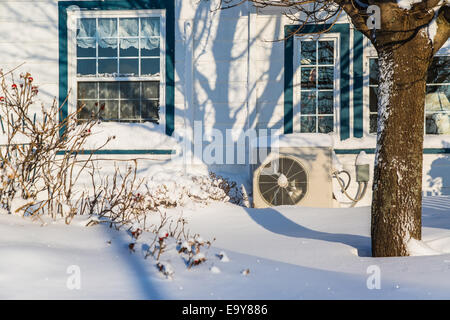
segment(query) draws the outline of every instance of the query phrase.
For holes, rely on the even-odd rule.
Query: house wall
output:
[[[274,10],[257,10],[251,6],[243,5],[231,9],[215,11],[217,1],[175,0],[175,6],[175,133],[188,135],[192,153],[199,142],[194,141],[194,121],[200,121],[205,140],[204,145],[209,141],[214,141],[215,132],[221,132],[226,138],[226,129],[233,129],[236,135],[248,129],[273,129],[276,134],[284,133],[285,95],[284,73],[285,69],[284,42],[284,26],[293,23]],[[27,71],[33,74],[40,88],[40,97],[44,103],[50,103],[58,94],[59,63],[58,58],[58,0],[7,0],[0,2],[0,29],[2,33],[0,40],[0,67],[5,71],[20,66],[15,72]],[[438,150],[424,155],[424,194],[450,194],[450,159],[448,154],[438,154],[439,150],[450,147],[450,137],[428,137],[423,147]],[[355,115],[361,111],[355,104],[354,93],[354,75],[353,50],[350,54],[350,66],[349,139],[343,141],[337,135],[334,146],[341,151],[337,156],[347,169],[353,174],[356,154],[359,149],[374,149],[376,138],[368,135],[366,125],[362,133],[363,139],[359,139],[358,126]],[[251,173],[248,165],[236,165],[211,164],[208,169],[236,174],[250,181]],[[236,152],[238,148],[247,148],[235,137],[224,142],[224,150],[231,147]],[[370,55],[370,47],[365,41],[364,56]],[[349,42],[353,44],[355,33],[351,28]],[[338,23],[348,23],[348,19],[343,15]],[[154,155],[146,155],[150,158],[158,158]]]
[[[14,1],[0,1],[0,28],[2,36],[0,38],[0,68],[5,72],[17,68],[14,74],[17,79],[20,72],[29,72],[33,75],[40,90],[39,98],[45,103],[51,103],[58,92],[58,16],[57,1],[42,0],[32,1],[25,1],[18,0]]]

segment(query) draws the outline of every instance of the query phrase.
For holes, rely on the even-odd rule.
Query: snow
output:
[[[338,171],[338,172],[343,170],[343,166],[339,159],[338,158],[335,152],[333,150],[332,155],[332,167],[333,171]]]
[[[218,254],[218,258],[219,257],[221,262],[228,262],[230,261],[227,255],[224,251],[222,251]]]
[[[88,150],[93,150],[103,145],[108,137],[115,137],[102,149],[117,149],[121,150],[148,149],[172,149],[176,148],[178,144],[176,139],[168,136],[162,131],[164,128],[160,125],[148,122],[146,123],[128,123],[106,122],[101,122],[92,127],[90,135],[85,143],[84,148]],[[139,136],[139,140],[135,138]]]
[[[226,203],[214,203],[210,206],[193,210],[182,208],[167,210],[169,216],[183,215],[192,234],[200,234],[205,241],[216,238],[211,247],[203,246],[201,252],[206,261],[189,269],[176,249],[176,244],[170,236],[166,241],[167,249],[161,256],[160,267],[153,257],[144,258],[148,245],[155,237],[146,231],[136,240],[125,229],[117,231],[102,223],[89,227],[84,227],[90,217],[77,215],[71,225],[66,225],[61,221],[54,222],[43,217],[45,224],[15,215],[0,214],[0,298],[7,299],[278,299],[450,299],[450,197],[426,197],[423,202],[423,241],[410,240],[407,245],[413,257],[370,258],[370,207],[329,209],[296,207],[290,206],[262,209],[250,209]],[[371,270],[380,270],[381,288],[369,290],[367,285]],[[76,276],[79,270],[80,290],[69,286],[72,277]],[[135,253],[128,249],[129,243],[134,243]],[[229,262],[223,264],[225,256]]]
[[[194,261],[201,261],[207,258],[205,256],[203,253],[199,253],[195,255],[194,255],[192,259]]]
[[[379,139],[381,133],[384,129],[384,124],[390,114],[389,105],[391,99],[393,84],[393,75],[394,77],[393,68],[393,60],[389,53],[382,53],[379,60],[380,68],[380,84],[378,90],[379,99],[378,106],[378,126],[377,139]]]
[[[419,3],[423,0],[397,0],[397,3],[399,7],[406,10],[410,10],[414,4]]]
[[[379,98],[378,103],[377,136],[376,152],[375,161],[375,167],[382,160],[379,153],[379,149],[381,145],[381,140],[383,135],[385,124],[389,117],[391,111],[389,106],[393,94],[392,90],[393,88],[393,84],[394,68],[393,59],[390,53],[382,52],[379,57],[380,75],[379,74],[380,84],[378,90],[378,94]],[[373,189],[375,190],[377,187],[377,182],[375,182]]]
[[[407,242],[407,248],[410,255],[415,256],[434,255],[438,255],[442,253],[438,251],[433,249],[428,245],[422,241],[419,241],[413,238],[409,238],[411,239]]]
[[[437,33],[437,27],[438,29],[437,20],[437,12],[436,12],[431,22],[428,24],[427,29],[428,36],[432,44],[434,41],[434,39]]]
[[[217,274],[221,273],[221,272],[220,268],[216,267],[217,266],[212,266],[210,269],[211,272]]]
[[[369,166],[372,162],[372,161],[369,156],[364,152],[366,151],[361,151],[358,155],[355,162],[355,165],[364,165],[369,164]]]

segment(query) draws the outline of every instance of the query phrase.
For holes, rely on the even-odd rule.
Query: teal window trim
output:
[[[363,137],[364,104],[363,103],[363,83],[364,79],[363,74],[363,41],[364,35],[356,29],[353,29],[353,36],[354,34],[353,43],[353,136],[359,138]]]
[[[369,148],[365,149],[334,149],[335,154],[358,154],[362,151],[366,152],[368,154],[375,154],[375,148]],[[423,150],[423,154],[450,154],[450,148],[424,148]]]
[[[71,6],[77,6],[82,10],[130,10],[166,9],[166,77],[165,81],[166,85],[165,89],[166,93],[166,126],[165,131],[167,135],[171,136],[174,131],[174,115],[175,109],[174,96],[175,92],[174,81],[175,45],[175,0],[135,0],[131,1],[123,0],[106,0],[102,1],[58,1],[58,25],[59,47],[59,105],[62,106],[60,114],[60,120],[66,118],[68,114],[68,105],[65,100],[68,95],[68,45],[67,14],[67,8]],[[60,134],[64,132],[65,128],[63,125]]]
[[[332,27],[328,24],[317,24],[303,26],[299,35],[304,34],[321,32],[330,28],[329,33],[340,33],[340,85],[340,113],[339,117],[340,121],[340,139],[344,140],[350,137],[350,88],[349,84],[350,76],[349,70],[350,70],[349,46],[350,32],[349,24],[334,24]],[[284,134],[293,133],[293,102],[294,70],[294,38],[293,34],[300,27],[297,25],[286,25],[284,29],[285,42],[284,61]]]

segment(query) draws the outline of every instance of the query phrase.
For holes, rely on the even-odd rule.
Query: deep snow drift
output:
[[[370,211],[368,207],[344,209],[318,209],[294,207],[280,207],[265,209],[250,209],[226,203],[217,203],[193,210],[173,209],[168,212],[173,216],[183,215],[188,221],[187,228],[193,233],[198,233],[205,239],[216,239],[210,248],[202,251],[207,261],[188,270],[175,248],[175,243],[169,243],[169,249],[160,259],[174,271],[171,281],[159,272],[154,258],[144,259],[145,251],[154,236],[146,232],[137,240],[134,253],[127,247],[133,238],[126,230],[116,231],[103,224],[85,227],[88,217],[78,217],[68,226],[60,222],[49,222],[45,226],[20,216],[0,215],[0,299],[28,298],[81,299],[103,298],[108,299],[403,299],[450,298],[450,197],[424,197],[423,224],[423,242],[411,242],[412,253],[428,255],[399,258],[370,258]],[[367,282],[374,268],[380,271],[380,289],[368,289]],[[68,289],[67,283],[73,275],[74,265],[80,273],[80,289]]]

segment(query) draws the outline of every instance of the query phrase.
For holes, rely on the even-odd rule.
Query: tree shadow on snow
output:
[[[269,231],[286,236],[293,237],[325,241],[330,242],[340,243],[356,248],[358,256],[363,257],[371,257],[371,242],[370,237],[350,234],[331,233],[313,230],[303,226],[285,217],[278,211],[272,208],[266,208],[264,209],[246,209],[249,216],[257,223]]]
[[[428,197],[423,197],[422,204],[422,226],[425,227],[444,229],[450,229],[450,196],[432,196]]]
[[[111,240],[111,245],[115,250],[121,262],[125,264],[134,275],[134,282],[136,289],[140,291],[139,299],[157,300],[164,299],[159,293],[156,285],[152,282],[150,270],[153,266],[148,260],[144,259],[144,255],[139,253],[139,249],[137,246],[134,252],[130,251],[129,244],[135,241],[124,231],[118,231],[113,228],[109,228],[109,224],[100,226]],[[127,297],[123,297],[123,299],[128,299]]]

